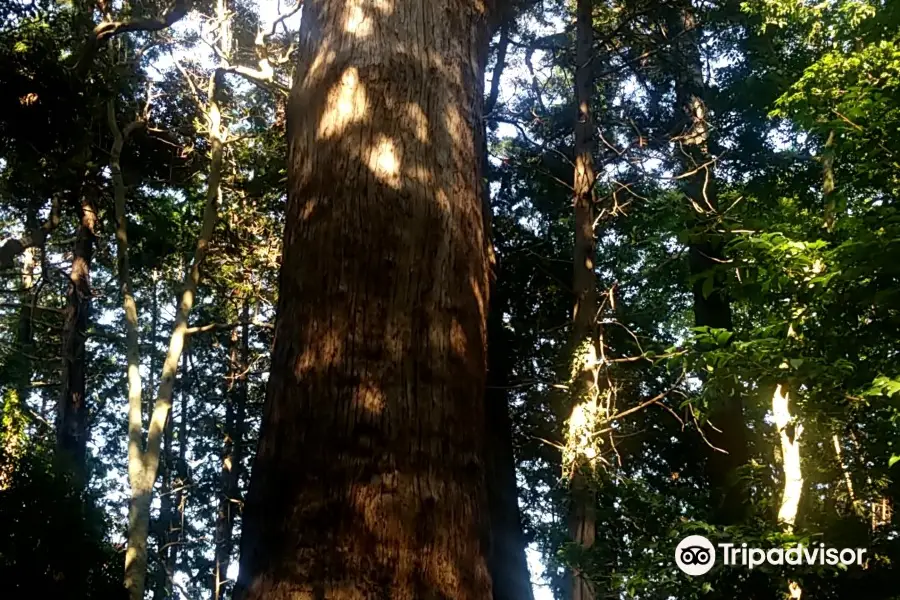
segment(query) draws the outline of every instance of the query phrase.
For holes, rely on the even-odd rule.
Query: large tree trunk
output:
[[[359,4],[340,0],[315,0],[304,5],[298,68],[288,116],[289,191],[276,332],[266,407],[244,517],[238,596],[247,599],[358,599],[367,598],[488,600],[492,591],[485,559],[484,429],[485,325],[488,286],[481,199],[480,123],[487,30],[484,3],[459,0]]]
[[[88,183],[84,188],[82,200],[79,207],[80,221],[73,250],[72,264],[68,287],[63,337],[61,391],[58,407],[57,422],[57,447],[67,466],[72,470],[80,486],[86,484],[86,467],[88,427],[88,409],[86,392],[87,356],[86,348],[87,330],[89,325],[91,302],[90,272],[95,234],[96,212],[92,196],[96,193],[92,184]]]
[[[699,45],[699,32],[690,2],[683,1],[669,12],[669,32],[675,52],[672,68],[675,76],[676,101],[681,110],[682,126],[674,141],[677,147],[674,153],[681,162],[682,190],[692,204],[696,219],[689,224],[693,231],[689,245],[689,264],[691,276],[696,278],[693,285],[693,305],[696,325],[729,330],[733,328],[731,304],[718,266],[723,260],[722,238],[715,231],[720,219],[714,169],[715,161],[709,151],[709,134],[708,111],[704,100],[707,94]],[[708,419],[712,425],[705,427],[705,435],[715,450],[711,450],[707,462],[707,471],[713,498],[712,521],[723,526],[743,521],[747,511],[746,494],[737,477],[737,469],[748,461],[747,436],[743,413],[743,401],[739,388],[735,386],[722,392]],[[713,277],[713,286],[704,288],[707,277]]]
[[[228,385],[226,393],[226,413],[222,457],[222,467],[220,479],[220,493],[216,524],[216,556],[214,568],[213,600],[225,597],[228,568],[234,544],[233,535],[234,522],[241,503],[239,485],[243,457],[242,444],[245,414],[246,410],[249,361],[249,301],[244,299],[241,314],[242,323],[239,337],[237,328],[232,331]]]

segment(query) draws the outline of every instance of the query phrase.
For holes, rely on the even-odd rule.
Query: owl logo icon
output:
[[[715,563],[715,550],[713,544],[705,537],[698,535],[692,535],[683,539],[677,546],[675,552],[675,562],[681,571],[692,576],[702,575],[711,570]]]

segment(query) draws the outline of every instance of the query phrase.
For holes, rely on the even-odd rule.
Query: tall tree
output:
[[[66,310],[63,336],[61,389],[56,426],[58,447],[78,481],[86,484],[86,469],[89,409],[87,399],[86,378],[88,370],[86,343],[90,317],[92,293],[90,283],[90,274],[96,234],[97,214],[96,202],[97,186],[88,180],[81,191],[81,198],[78,204],[79,223],[72,253],[72,264],[66,294]]]
[[[268,393],[244,516],[238,596],[245,599],[377,597],[489,599],[492,587],[485,562],[484,429],[485,335],[488,283],[482,213],[481,112],[489,10],[485,3],[456,0],[422,3],[405,0],[386,5],[320,0],[304,4],[298,68],[288,114],[288,195],[278,312]]]
[[[504,294],[495,294],[496,285],[492,285],[491,304],[488,320],[488,369],[485,395],[487,443],[486,471],[489,515],[491,536],[488,563],[493,585],[493,600],[531,600],[533,596],[531,580],[525,554],[525,541],[522,529],[509,406],[514,354],[511,337],[503,325],[503,315],[509,303]],[[495,262],[495,272],[499,275],[498,266]]]
[[[675,82],[677,130],[674,139],[674,154],[680,168],[681,191],[691,205],[693,217],[689,223],[688,261],[693,284],[692,289],[695,326],[732,332],[733,328],[732,307],[724,281],[721,266],[724,261],[724,240],[719,230],[721,225],[715,168],[717,160],[710,151],[710,135],[711,125],[707,100],[708,93],[701,54],[701,27],[690,1],[679,0],[668,11],[667,33],[672,49],[671,67]],[[721,525],[737,524],[747,513],[747,499],[739,481],[738,468],[748,461],[746,425],[743,414],[743,400],[740,387],[733,383],[715,390],[704,430],[710,445],[707,466],[712,498],[713,521]]]
[[[482,161],[484,172],[484,209],[485,228],[488,233],[488,256],[491,267],[490,290],[490,307],[487,323],[487,375],[485,395],[486,454],[486,482],[490,528],[490,548],[487,561],[493,586],[493,600],[533,600],[533,593],[530,572],[527,564],[518,491],[510,409],[510,391],[515,351],[503,322],[509,304],[507,294],[498,295],[497,281],[500,276],[500,260],[494,246],[488,177],[490,169],[487,128],[496,124],[490,117],[497,107],[502,76],[505,68],[512,24],[514,16],[508,5],[502,17],[490,85],[484,105],[485,124]]]
[[[230,338],[229,371],[227,378],[225,427],[223,434],[220,494],[216,520],[216,549],[213,594],[214,600],[225,597],[227,576],[234,544],[234,525],[241,503],[239,484],[241,477],[243,450],[243,438],[248,390],[249,352],[250,301],[245,298],[241,300],[242,307],[240,312],[241,326],[233,330]]]
[[[593,48],[593,0],[576,0],[575,62],[575,102],[576,106],[573,191],[574,219],[573,288],[575,299],[573,314],[572,339],[574,356],[571,374],[572,409],[569,421],[564,466],[570,478],[570,502],[568,518],[569,537],[582,550],[589,550],[593,545],[596,535],[596,496],[593,490],[591,471],[594,461],[594,429],[600,414],[600,384],[601,352],[596,324],[598,303],[595,257],[596,248],[595,221],[594,123],[592,109],[594,81]],[[571,600],[593,600],[596,596],[587,574],[576,570],[571,576]]]

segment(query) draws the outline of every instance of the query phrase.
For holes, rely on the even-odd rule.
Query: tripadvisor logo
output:
[[[685,538],[680,542],[676,548],[675,555],[676,564],[683,572],[689,575],[696,576],[705,574],[714,566],[715,560],[715,549],[712,543],[705,537],[698,535],[693,535]]]
[[[764,564],[779,566],[784,565],[806,565],[849,566],[854,565],[861,566],[866,549],[856,548],[848,548],[840,549],[827,547],[823,544],[812,546],[799,545],[791,548],[773,548],[769,549],[751,548],[747,544],[717,543],[722,563],[727,566],[745,566],[751,569]],[[704,536],[692,535],[683,539],[675,549],[675,561],[680,570],[689,575],[695,576],[702,575],[711,570],[716,561],[716,547]]]

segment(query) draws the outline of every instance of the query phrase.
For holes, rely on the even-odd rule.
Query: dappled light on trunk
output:
[[[289,151],[288,199],[276,334],[267,399],[244,517],[237,596],[245,600],[291,598],[347,600],[373,597],[487,600],[492,592],[486,565],[484,466],[485,323],[487,310],[487,266],[483,228],[480,144],[482,83],[487,39],[487,7],[469,0],[425,3],[324,0],[305,3],[301,29],[300,60],[287,116]]]

